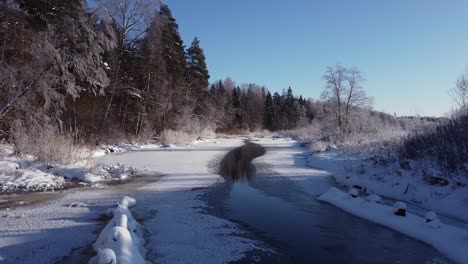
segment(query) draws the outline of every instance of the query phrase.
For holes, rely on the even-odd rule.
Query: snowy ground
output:
[[[414,212],[432,210],[446,216],[455,222],[468,222],[468,210],[466,210],[468,203],[468,178],[460,176],[450,179],[446,177],[439,171],[432,169],[434,166],[428,162],[423,164],[410,164],[414,168],[422,168],[423,172],[420,170],[407,170],[401,169],[398,163],[378,164],[386,161],[376,156],[371,156],[364,154],[353,154],[347,153],[339,149],[332,149],[334,150],[318,153],[310,153],[308,159],[308,164],[313,168],[325,170],[331,173],[338,184],[346,187],[358,186],[365,189],[365,192],[369,194],[376,194],[394,200],[406,201]],[[428,184],[427,178],[424,174],[429,172],[439,177],[448,179],[449,184],[445,186],[435,185]]]
[[[242,139],[225,139],[197,146],[151,150],[143,150],[103,156],[98,161],[109,165],[124,163],[143,171],[147,174],[153,174],[155,179],[144,184],[105,186],[101,188],[84,188],[61,192],[51,200],[32,205],[0,210],[0,259],[5,263],[43,263],[49,263],[60,260],[75,250],[89,246],[96,240],[97,234],[104,224],[98,219],[108,208],[116,203],[124,195],[131,195],[139,201],[132,211],[146,231],[147,259],[153,262],[168,263],[184,263],[196,261],[198,263],[221,263],[239,259],[247,252],[255,249],[262,250],[263,246],[260,242],[250,240],[236,224],[204,213],[204,203],[198,198],[205,188],[221,180],[220,176],[213,174],[208,166],[212,160],[243,143]]]
[[[39,195],[50,195],[39,203],[11,208],[0,209],[0,263],[38,263],[51,263],[58,261],[69,263],[81,263],[76,257],[63,258],[72,254],[90,258],[89,252],[79,253],[81,249],[85,249],[93,244],[105,224],[100,217],[109,207],[113,206],[125,195],[134,197],[138,201],[132,212],[137,220],[143,226],[147,261],[162,263],[224,263],[241,259],[246,253],[254,251],[271,251],[261,242],[253,240],[251,235],[235,223],[206,213],[206,205],[200,197],[205,193],[208,187],[224,179],[214,173],[212,165],[230,150],[243,144],[244,138],[238,138],[224,138],[185,147],[152,148],[138,147],[132,151],[97,157],[97,161],[111,167],[116,164],[125,164],[138,170],[144,175],[127,184],[95,187],[88,187]],[[333,186],[330,176],[323,168],[335,174],[344,168],[341,163],[328,157],[314,164],[323,169],[308,168],[306,160],[296,157],[305,155],[303,149],[299,148],[297,142],[286,138],[266,138],[253,140],[267,148],[267,154],[257,159],[255,163],[268,163],[275,173],[270,176],[280,175],[289,178],[308,193],[319,196]],[[21,196],[19,200],[28,198]]]
[[[139,145],[103,146],[94,150],[88,149],[81,149],[79,155],[82,159],[78,162],[66,165],[60,164],[47,164],[36,160],[33,156],[27,155],[18,156],[14,154],[12,146],[7,144],[0,144],[0,193],[47,191],[55,191],[79,185],[87,185],[92,183],[126,179],[138,174],[138,170],[122,164],[118,164],[108,165],[100,163],[96,163],[92,157],[99,157],[114,152],[119,152],[152,148],[160,148],[160,145],[156,145],[138,146]]]

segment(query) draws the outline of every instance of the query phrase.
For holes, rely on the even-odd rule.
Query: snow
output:
[[[28,156],[17,156],[13,154],[13,146],[6,144],[0,144],[0,192],[31,191],[49,191],[61,189],[67,186],[70,181],[76,181],[84,183],[90,183],[117,180],[122,180],[136,175],[141,172],[125,164],[106,165],[93,163],[93,161],[85,159],[75,163],[66,165],[56,164],[47,164],[37,161],[34,157]],[[96,150],[95,154],[89,155],[93,151],[83,149],[79,155],[85,157],[93,156],[97,157],[96,153],[101,153],[101,149]],[[155,145],[149,145],[144,148],[149,149],[156,147]],[[121,144],[127,149],[132,149],[129,145]],[[142,150],[141,146],[135,146],[134,149]]]
[[[359,191],[357,189],[353,188],[351,188],[348,193],[352,196],[350,197],[354,197],[355,198],[359,196]]]
[[[90,207],[90,205],[83,202],[73,202],[69,204],[68,207],[72,208],[73,207]]]
[[[380,196],[373,194],[372,194],[368,196],[367,195],[366,199],[371,202],[378,203],[379,203],[383,200],[382,199]]]
[[[113,179],[120,176],[113,176],[111,172],[116,171],[116,175],[129,174],[131,170],[148,174],[156,180],[131,187],[115,185],[98,188],[87,187],[76,190],[55,192],[58,196],[49,201],[38,204],[5,209],[0,209],[0,254],[6,263],[36,263],[38,258],[45,263],[60,262],[61,258],[76,250],[94,244],[98,255],[89,263],[107,263],[118,258],[127,259],[138,252],[146,261],[162,263],[224,263],[239,260],[253,250],[272,252],[262,242],[251,239],[249,232],[236,223],[207,214],[206,205],[201,197],[209,186],[224,180],[218,175],[214,174],[212,168],[218,159],[232,148],[242,145],[245,138],[238,137],[201,141],[193,145],[165,148],[160,145],[123,145],[109,155],[96,155],[96,165],[86,171],[81,164],[71,167],[54,167],[47,170],[40,166],[2,158],[13,163],[6,163],[4,170],[16,171],[25,168],[32,168],[70,177],[82,177],[92,182],[91,176],[99,180],[99,172]],[[351,199],[349,195],[337,190],[332,196],[350,213],[361,213],[372,221],[389,218],[393,229],[421,240],[426,239],[439,250],[456,260],[466,260],[464,254],[457,250],[462,247],[466,248],[468,237],[465,229],[449,226],[443,218],[444,224],[435,220],[425,224],[425,218],[409,214],[405,217],[394,216],[390,207],[380,202],[379,196]],[[267,147],[267,154],[253,161],[258,164],[270,164],[267,168],[276,171],[270,177],[287,177],[307,192],[318,196],[335,184],[330,179],[330,174],[340,170],[345,171],[343,165],[327,155],[319,165],[328,167],[330,172],[308,167],[303,151],[295,140],[281,137],[267,137],[262,139],[250,138]],[[107,211],[112,218],[103,230],[97,218]],[[373,186],[364,185],[373,193],[378,194]],[[449,249],[444,248],[454,244],[460,245]],[[138,215],[139,223],[135,221],[133,215]],[[433,243],[441,235],[441,242]],[[330,150],[334,153],[340,150]]]
[[[425,223],[426,219],[407,212],[406,218],[393,215],[392,207],[386,205],[368,202],[365,198],[355,198],[351,199],[349,195],[341,191],[336,188],[332,187],[325,193],[317,198],[320,200],[327,202],[347,212],[376,223],[380,224],[413,238],[429,244],[450,258],[460,263],[468,263],[468,251],[465,249],[468,248],[468,230],[440,223],[438,229],[433,226]],[[405,206],[399,204],[400,208]]]
[[[96,257],[91,259],[89,263],[98,263],[115,257],[116,263],[129,264],[145,264],[143,242],[143,235],[141,226],[133,217],[128,208],[136,204],[136,199],[126,196],[121,199],[121,200],[116,207],[110,211],[113,216],[112,220],[107,224],[100,234],[97,241],[93,245],[94,250],[98,253]],[[100,252],[106,252],[100,254]]]
[[[98,250],[98,254],[97,256],[92,258],[89,262],[91,264],[102,264],[117,263],[117,257],[115,253],[112,249],[106,248],[104,249],[100,249]]]
[[[243,138],[217,140],[219,142],[206,142],[192,146],[179,147],[169,149],[163,148],[150,151],[141,151],[129,152],[123,155],[108,155],[101,158],[100,162],[107,164],[126,163],[134,167],[148,171],[156,171],[164,176],[159,181],[139,187],[138,191],[145,194],[138,198],[138,203],[132,211],[141,215],[146,215],[157,209],[157,217],[151,217],[145,220],[145,228],[151,231],[148,238],[148,256],[156,256],[156,261],[162,263],[224,263],[241,259],[248,252],[254,250],[268,250],[262,243],[246,238],[246,232],[238,225],[227,220],[206,214],[204,209],[206,205],[199,197],[204,193],[203,189],[223,180],[220,176],[210,172],[209,164],[233,148],[243,145]]]
[[[37,191],[38,190],[52,190],[61,187],[65,183],[65,179],[63,177],[44,172],[40,170],[33,168],[29,168],[25,169],[21,168],[20,164],[16,162],[9,160],[0,160],[0,191],[8,191],[16,189],[25,189]]]
[[[396,210],[402,209],[406,210],[406,203],[398,201],[396,203],[395,201],[394,208],[394,213],[395,211]]]
[[[454,221],[468,221],[468,210],[466,210],[466,201],[468,201],[468,179],[462,176],[454,177],[450,180],[448,186],[430,185],[423,173],[444,177],[442,173],[434,168],[434,164],[428,161],[417,163],[413,161],[406,160],[403,165],[409,164],[410,167],[415,168],[422,167],[422,170],[403,170],[398,162],[381,165],[382,162],[386,162],[382,155],[376,154],[371,155],[364,153],[350,153],[340,149],[331,149],[333,150],[316,153],[309,153],[307,159],[309,167],[323,170],[329,172],[333,177],[337,184],[341,186],[353,187],[358,186],[364,188],[366,193],[379,195],[385,198],[405,202],[408,206],[408,210],[415,211],[426,211],[430,210],[435,211],[447,218]]]
[[[425,218],[427,220],[432,221],[437,219],[437,214],[435,212],[431,211],[430,211],[426,213]]]
[[[122,165],[153,175],[158,180],[134,186],[104,185],[99,189],[88,187],[55,192],[51,198],[40,203],[10,208],[0,209],[0,239],[1,257],[5,259],[5,263],[37,263],[38,258],[44,263],[61,262],[62,258],[79,249],[85,248],[99,240],[96,231],[101,231],[99,216],[106,213],[107,208],[120,204],[111,211],[120,210],[119,226],[124,222],[122,215],[127,216],[127,228],[133,230],[137,225],[121,206],[132,206],[132,214],[137,214],[147,233],[145,237],[145,259],[152,262],[167,263],[223,263],[239,260],[252,250],[270,250],[261,242],[250,239],[248,232],[236,223],[207,214],[205,209],[207,205],[200,199],[206,188],[222,180],[221,176],[211,173],[210,164],[231,149],[243,144],[243,138],[223,138],[213,142],[200,143],[196,146],[185,146],[171,149],[139,146],[137,150],[102,156],[97,159],[96,163],[110,167]],[[128,234],[123,230],[113,227],[107,231],[118,241],[108,241],[131,249],[124,252],[115,250],[116,244],[108,244],[115,252],[116,258],[135,251],[129,243]],[[101,248],[100,256],[112,259],[110,251]],[[123,195],[136,198],[138,203],[131,199],[121,200]],[[129,230],[132,241],[137,240]]]

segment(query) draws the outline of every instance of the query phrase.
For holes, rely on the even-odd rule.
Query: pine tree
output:
[[[269,130],[273,130],[273,120],[274,116],[273,107],[273,102],[272,97],[270,92],[268,91],[265,98],[265,102],[264,106],[265,108],[264,121],[264,125],[265,129]]]
[[[161,20],[161,39],[160,43],[161,47],[161,54],[163,57],[163,63],[165,67],[164,72],[165,79],[164,92],[160,95],[164,96],[168,106],[164,109],[163,120],[162,120],[164,128],[169,128],[176,129],[176,122],[181,116],[191,112],[190,96],[187,92],[185,81],[185,54],[183,42],[178,31],[178,25],[171,11],[167,5],[163,4],[160,9],[158,18]]]
[[[162,53],[164,57],[167,69],[167,73],[170,77],[169,79],[172,83],[173,88],[178,88],[177,85],[182,85],[180,82],[184,80],[185,74],[185,53],[184,49],[183,42],[178,31],[178,25],[175,19],[172,15],[171,11],[167,5],[163,4],[160,9],[159,16],[163,18],[162,37],[161,41],[162,49]]]
[[[232,96],[232,106],[234,118],[234,127],[241,130],[243,121],[242,118],[242,103],[241,105],[242,93],[240,87],[235,87],[237,88],[233,89]]]
[[[210,78],[205,60],[205,56],[203,51],[200,45],[198,38],[195,38],[190,46],[187,50],[185,56],[186,64],[186,81],[190,92],[194,95],[196,100],[200,100],[203,94],[206,90],[208,86],[208,82],[209,78]]]

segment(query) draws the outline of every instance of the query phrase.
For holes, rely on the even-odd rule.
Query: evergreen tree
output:
[[[173,89],[181,88],[177,86],[182,85],[181,81],[183,81],[185,76],[185,55],[184,49],[183,42],[178,31],[178,24],[173,16],[171,11],[167,5],[163,4],[160,9],[159,16],[163,19],[162,34],[161,44],[162,46],[162,53],[164,57],[167,70],[166,71],[169,76],[169,80],[171,83]]]
[[[161,39],[160,43],[162,51],[164,69],[165,83],[164,91],[161,94],[167,102],[163,116],[163,126],[166,128],[176,129],[176,121],[183,115],[190,113],[190,109],[193,105],[190,105],[190,96],[187,92],[185,81],[185,54],[182,40],[178,31],[178,25],[171,11],[167,5],[162,4],[159,13],[159,18],[161,21]]]
[[[268,91],[266,95],[264,107],[265,107],[264,122],[264,128],[269,130],[273,130],[273,120],[274,116],[273,107],[273,102],[272,97],[270,92]]]
[[[234,127],[241,130],[243,121],[242,118],[242,104],[241,106],[242,93],[240,87],[237,87],[233,89],[232,96],[232,106],[234,118]]]
[[[198,38],[195,38],[190,46],[187,50],[185,55],[186,65],[186,80],[190,93],[194,96],[197,101],[201,100],[203,94],[206,90],[208,86],[208,82],[209,78],[210,78],[205,60],[205,56],[203,51],[199,44],[200,44]]]

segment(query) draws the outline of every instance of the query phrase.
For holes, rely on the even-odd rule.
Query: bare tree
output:
[[[467,72],[463,74],[458,78],[456,82],[456,86],[452,89],[450,90],[450,94],[452,98],[455,103],[459,108],[462,114],[467,114],[468,112],[468,70]]]
[[[348,131],[350,128],[350,121],[354,116],[359,109],[368,108],[373,104],[373,98],[368,96],[361,85],[365,80],[361,72],[356,68],[352,68],[347,71],[346,81],[347,85],[347,95],[345,107],[345,127]]]
[[[328,66],[326,72],[321,78],[326,81],[326,85],[324,90],[321,95],[322,99],[327,101],[326,106],[327,112],[331,112],[336,122],[336,125],[338,129],[338,134],[342,136],[344,127],[343,125],[344,121],[343,106],[345,101],[344,97],[346,96],[346,89],[345,84],[347,76],[347,69],[340,65],[334,67]]]
[[[104,18],[112,21],[118,28],[119,37],[118,42],[119,48],[128,48],[145,33],[154,15],[159,2],[158,0],[98,0],[99,11]]]
[[[131,49],[134,44],[145,34],[156,12],[156,10],[159,4],[159,0],[97,0],[99,12],[104,19],[109,21],[115,25],[117,29],[117,61],[114,69],[109,100],[105,111],[103,124],[106,123],[111,107],[113,103],[117,88],[120,84],[119,80],[121,73],[122,62],[125,52]]]
[[[329,66],[322,78],[322,79],[326,81],[326,85],[322,93],[321,98],[326,101],[324,106],[326,112],[332,116],[338,131],[337,138],[339,141],[343,141],[346,134],[350,133],[352,119],[357,116],[360,109],[369,108],[372,104],[372,98],[368,96],[363,89],[362,84],[365,80],[361,72],[356,68],[351,68],[349,69],[340,65],[337,65],[333,67]]]

